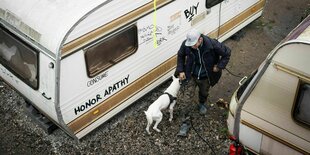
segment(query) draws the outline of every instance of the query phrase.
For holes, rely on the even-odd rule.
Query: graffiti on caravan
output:
[[[189,19],[188,23],[189,22],[190,22],[197,13],[198,8],[199,4],[199,1],[196,6],[194,5],[192,6],[188,9],[184,11],[184,12],[186,19]]]
[[[95,98],[90,99],[86,102],[84,103],[86,104],[81,105],[74,109],[75,115],[79,114],[78,113],[83,111],[87,109],[93,105],[94,105],[99,102],[100,98],[101,100],[102,98],[100,94],[97,94]]]
[[[115,83],[111,86],[110,86],[106,89],[104,93],[104,97],[107,97],[105,96],[109,95],[114,92],[118,90],[122,87],[123,87],[129,83],[129,75],[128,73],[127,77],[126,77],[123,79]]]
[[[155,34],[157,38],[162,38],[161,40],[159,39],[156,41],[162,43],[164,39],[165,41],[165,38],[161,37],[163,29],[161,26],[151,24],[139,29],[138,32],[140,37],[141,43],[139,43],[140,45],[145,43],[146,44],[150,43],[153,39],[153,32],[155,29]]]
[[[90,99],[87,100],[84,104],[80,105],[74,109],[74,111],[75,115],[76,115],[81,112],[82,112],[87,109],[95,105],[109,95],[117,91],[128,84],[129,82],[129,75],[128,73],[127,77],[123,78],[123,79],[118,81],[112,85],[106,88],[103,92],[103,94],[98,94],[94,97]]]
[[[169,35],[173,35],[177,33],[177,32],[180,28],[180,26],[179,25],[171,24],[173,25],[169,25],[167,26],[168,34]]]
[[[87,82],[87,86],[89,87],[102,80],[103,78],[108,76],[108,72],[109,71],[105,72],[102,74],[95,77]]]

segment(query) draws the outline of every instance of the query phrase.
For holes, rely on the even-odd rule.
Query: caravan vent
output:
[[[3,19],[10,24],[21,31],[22,32],[26,34],[26,35],[34,40],[39,41],[41,36],[41,34],[23,22],[15,15],[9,11],[8,10],[6,11],[2,10],[0,12],[0,16],[2,16],[2,11],[3,11]]]
[[[191,26],[194,26],[195,25],[204,19],[205,19],[206,15],[206,12],[205,11],[201,13],[194,18],[191,22]]]

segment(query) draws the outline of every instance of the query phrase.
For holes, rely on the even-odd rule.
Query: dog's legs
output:
[[[155,130],[158,132],[162,132],[157,128],[158,125],[161,121],[163,116],[161,112],[158,119],[157,118],[155,124],[153,128]]]
[[[153,121],[151,117],[145,112],[147,120],[147,125],[146,130],[149,135],[152,133],[149,131],[150,125],[151,125]]]
[[[151,123],[148,122],[147,125],[146,130],[149,135],[151,134],[151,131],[150,133],[149,128],[151,124]]]
[[[173,101],[170,105],[169,109],[170,115],[169,121],[171,122],[173,118],[173,109],[176,103],[176,101]]]

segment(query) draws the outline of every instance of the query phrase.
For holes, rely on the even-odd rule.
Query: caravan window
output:
[[[92,77],[105,70],[112,66],[131,55],[137,50],[138,43],[137,38],[137,28],[136,26],[132,26],[122,31],[107,38],[95,45],[85,50],[85,55],[88,72],[88,76]]]
[[[208,8],[208,9],[222,2],[224,0],[206,0],[206,8]]]
[[[0,27],[0,63],[3,65],[17,76],[27,84],[31,86],[32,88],[37,89],[38,87],[38,81],[37,77],[38,70],[37,66],[38,58],[38,52],[19,39],[13,34],[11,33],[3,27]]]
[[[294,114],[293,112],[294,119],[309,126],[310,126],[310,91],[310,84],[301,84],[300,87],[297,97],[297,98],[294,109]]]

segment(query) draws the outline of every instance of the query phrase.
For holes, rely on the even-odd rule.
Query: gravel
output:
[[[207,115],[204,116],[200,115],[196,106],[191,106],[193,126],[197,131],[208,143],[204,142],[193,129],[189,131],[188,137],[184,138],[175,136],[179,130],[180,120],[181,116],[179,116],[180,110],[187,105],[178,105],[176,108],[173,122],[168,122],[168,111],[165,111],[163,120],[158,127],[163,131],[158,133],[151,129],[152,134],[148,135],[145,131],[146,123],[146,119],[143,111],[146,110],[149,104],[162,94],[165,89],[172,81],[168,81],[152,91],[109,121],[98,128],[79,141],[76,141],[67,135],[60,129],[55,130],[52,134],[48,135],[29,117],[25,113],[23,108],[24,100],[14,91],[1,81],[0,84],[2,86],[0,96],[6,100],[1,100],[0,105],[0,115],[5,117],[1,117],[1,131],[0,154],[17,154],[26,153],[41,154],[45,153],[50,154],[143,154],[145,153],[152,154],[162,153],[163,154],[186,154],[194,152],[201,154],[205,153],[210,154],[211,152],[209,145],[215,150],[216,154],[222,154],[226,152],[229,141],[227,140],[226,125],[225,121],[227,112],[225,109],[209,105]],[[215,116],[219,118],[216,119],[212,118]]]

